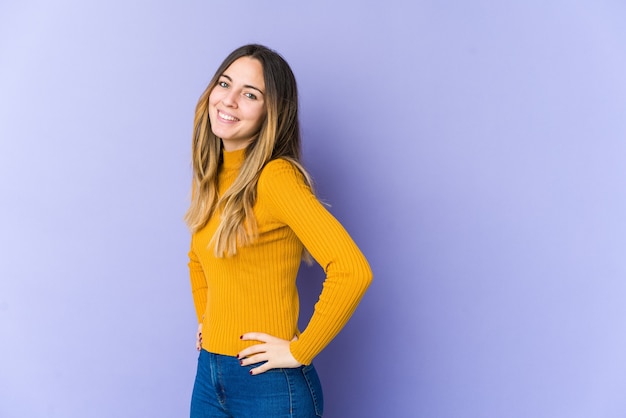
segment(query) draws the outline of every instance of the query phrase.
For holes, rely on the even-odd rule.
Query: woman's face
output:
[[[209,95],[209,116],[213,133],[222,140],[225,151],[232,151],[245,148],[258,133],[266,115],[264,96],[265,87],[262,64],[256,59],[248,57],[241,57],[232,63],[220,76],[217,84]]]

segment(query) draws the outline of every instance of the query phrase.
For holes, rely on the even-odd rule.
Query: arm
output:
[[[269,163],[259,179],[258,190],[266,196],[274,216],[291,228],[314,258],[324,269],[326,276],[321,294],[309,323],[298,339],[291,342],[289,347],[292,355],[299,363],[308,364],[335,337],[347,322],[364,294],[372,279],[372,272],[364,256],[344,228],[327,210],[312,193],[295,167],[287,161],[276,160]]]
[[[193,240],[191,248],[189,252],[189,267],[192,295],[198,322],[198,329],[196,337],[196,347],[199,351],[201,347],[201,336],[203,317],[206,308],[207,298],[207,284],[203,269],[199,260],[193,249]]]

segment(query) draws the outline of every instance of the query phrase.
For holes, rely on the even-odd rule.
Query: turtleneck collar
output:
[[[245,158],[245,154],[246,148],[242,148],[242,149],[231,151],[222,150],[223,156],[223,168],[227,170],[235,169],[239,169],[243,163]]]

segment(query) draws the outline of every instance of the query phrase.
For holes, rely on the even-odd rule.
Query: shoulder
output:
[[[286,159],[282,158],[278,158],[270,161],[262,168],[261,176],[266,175],[272,175],[277,173],[292,172],[297,172],[299,171],[294,164],[290,161]]]
[[[288,160],[282,158],[278,158],[270,161],[265,165],[261,172],[259,179],[259,186],[267,186],[267,183],[290,183],[294,184],[305,183],[304,177],[296,165]]]
[[[304,175],[296,165],[290,161],[282,158],[278,158],[267,163],[262,170],[258,182],[258,189],[259,193],[263,194],[267,193],[272,194],[286,194],[293,193],[297,191],[311,193],[311,189]]]

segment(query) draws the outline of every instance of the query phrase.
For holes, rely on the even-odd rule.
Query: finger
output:
[[[199,352],[201,350],[202,346],[202,338],[201,333],[197,336],[196,341],[196,348]]]
[[[268,357],[266,353],[262,353],[240,359],[240,365],[242,366],[246,366],[258,363],[264,362],[268,360]]]
[[[253,355],[266,352],[266,348],[265,344],[256,344],[245,349],[238,353],[237,358],[242,359],[246,358]]]
[[[251,369],[249,373],[252,375],[258,375],[263,373],[271,369],[272,368],[269,364],[269,362],[266,362],[261,365],[261,366]]]
[[[268,334],[259,332],[250,332],[242,335],[240,338],[245,341],[251,341],[249,340],[264,342],[269,342],[276,338]]]

